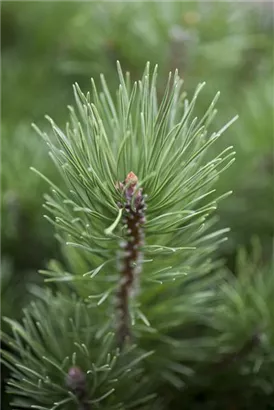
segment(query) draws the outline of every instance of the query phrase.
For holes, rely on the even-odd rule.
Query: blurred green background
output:
[[[237,161],[221,178],[217,189],[222,192],[232,189],[234,193],[220,205],[219,222],[221,227],[230,226],[229,240],[219,249],[228,266],[233,269],[238,247],[249,248],[253,237],[259,238],[263,251],[263,261],[267,266],[271,258],[274,226],[273,141],[273,7],[271,2],[236,3],[232,2],[109,2],[20,2],[2,2],[1,28],[2,32],[2,161],[1,174],[2,190],[1,201],[2,223],[1,227],[2,243],[1,282],[2,316],[19,317],[22,309],[29,299],[29,288],[32,283],[41,282],[37,270],[43,268],[51,257],[62,258],[52,228],[43,218],[43,194],[47,189],[46,184],[29,170],[32,165],[57,182],[59,178],[47,153],[47,148],[30,127],[31,121],[46,129],[45,114],[50,115],[61,127],[66,123],[67,105],[73,103],[72,83],[77,81],[85,92],[89,89],[91,76],[97,81],[103,71],[112,90],[117,86],[116,60],[120,61],[124,70],[130,71],[134,80],[142,75],[146,61],[159,64],[159,96],[163,89],[168,72],[177,68],[185,81],[185,90],[191,95],[198,82],[206,81],[206,86],[197,104],[197,113],[202,112],[218,90],[222,91],[215,123],[217,129],[233,116],[239,114],[239,120],[221,139],[218,149],[234,144],[237,154]]]

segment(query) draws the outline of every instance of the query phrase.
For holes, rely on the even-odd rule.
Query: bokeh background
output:
[[[234,145],[237,152],[237,161],[220,179],[218,189],[221,193],[232,189],[234,194],[220,204],[218,225],[231,228],[229,240],[218,250],[229,268],[235,271],[235,262],[239,248],[250,250],[254,238],[260,243],[262,251],[261,257],[263,265],[270,266],[272,253],[272,240],[274,228],[273,133],[273,61],[273,3],[260,1],[247,3],[233,2],[109,2],[2,2],[1,27],[2,33],[2,165],[1,226],[2,244],[1,281],[2,315],[19,319],[23,308],[31,298],[30,289],[33,283],[43,282],[37,272],[52,258],[63,258],[51,227],[43,217],[43,194],[47,189],[46,183],[29,170],[32,165],[55,181],[60,179],[47,153],[47,148],[29,125],[34,122],[46,130],[45,114],[49,115],[61,126],[66,125],[67,105],[73,103],[72,85],[76,80],[84,91],[89,91],[91,76],[97,81],[103,71],[112,90],[117,86],[116,61],[120,61],[124,70],[130,71],[133,79],[138,79],[142,74],[146,61],[159,64],[159,96],[163,90],[168,72],[177,68],[185,81],[185,91],[191,95],[199,81],[207,82],[197,104],[197,113],[202,112],[217,91],[221,91],[218,114],[215,121],[216,130],[237,113],[240,118],[222,138],[218,148]],[[3,377],[7,376],[7,369],[3,369]]]

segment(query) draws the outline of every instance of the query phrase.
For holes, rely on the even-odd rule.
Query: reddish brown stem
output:
[[[124,183],[119,185],[123,190],[125,201],[123,205],[125,211],[123,221],[125,225],[126,233],[125,241],[121,244],[122,252],[120,272],[121,276],[117,296],[117,307],[118,317],[117,336],[119,345],[123,346],[126,341],[130,339],[131,334],[130,329],[130,300],[136,290],[138,278],[141,270],[142,256],[141,249],[144,240],[143,225],[145,221],[144,213],[145,207],[143,194],[141,189],[137,187],[138,178],[133,173],[129,173]]]

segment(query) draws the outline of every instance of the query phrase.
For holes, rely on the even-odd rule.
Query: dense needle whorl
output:
[[[125,229],[125,240],[120,243],[121,248],[119,261],[120,279],[117,295],[117,336],[119,345],[122,346],[126,340],[130,338],[130,312],[129,310],[130,298],[134,296],[138,287],[138,279],[141,271],[142,257],[141,247],[144,245],[144,233],[143,226],[145,222],[145,214],[144,216],[145,207],[144,196],[141,189],[138,185],[138,177],[132,172],[130,172],[123,183],[119,183],[119,188],[122,192],[124,197],[124,202],[121,206],[124,208],[123,222]]]

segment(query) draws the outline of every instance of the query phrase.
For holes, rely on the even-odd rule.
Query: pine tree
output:
[[[205,83],[199,84],[191,100],[187,99],[177,72],[169,75],[165,91],[160,103],[157,93],[157,66],[152,72],[148,63],[141,81],[132,83],[128,73],[124,76],[118,63],[119,86],[114,100],[110,94],[105,78],[101,75],[101,92],[92,80],[92,93],[83,94],[78,85],[73,86],[77,108],[69,107],[70,119],[63,132],[49,116],[52,131],[49,135],[35,127],[48,145],[50,154],[68,189],[62,190],[37,170],[33,170],[49,183],[51,190],[45,197],[46,218],[56,227],[56,236],[62,245],[64,253],[64,263],[51,262],[47,271],[41,271],[50,286],[44,288],[34,287],[33,292],[36,300],[25,309],[22,323],[6,318],[14,336],[3,334],[3,342],[10,347],[2,352],[2,360],[13,372],[7,387],[13,398],[13,408],[31,408],[43,410],[68,409],[161,409],[174,408],[174,397],[196,378],[197,372],[209,363],[216,363],[223,357],[216,332],[216,313],[220,304],[220,285],[224,280],[222,262],[215,258],[215,252],[228,229],[214,230],[218,202],[228,194],[218,196],[214,185],[219,176],[234,160],[234,151],[231,145],[217,155],[213,145],[234,120],[215,133],[211,131],[219,93],[213,100],[201,118],[195,117],[195,102]]]

